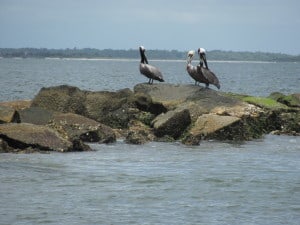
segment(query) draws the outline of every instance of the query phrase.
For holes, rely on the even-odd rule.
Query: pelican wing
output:
[[[213,72],[206,68],[202,67],[201,66],[201,70],[204,76],[208,81],[209,83],[214,85],[219,89],[220,89],[220,85],[219,81],[217,77]]]
[[[144,75],[150,79],[156,79],[154,80],[164,81],[163,78],[162,73],[155,67],[151,65],[147,64],[140,63],[140,72]]]

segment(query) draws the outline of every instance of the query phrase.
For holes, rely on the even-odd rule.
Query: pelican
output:
[[[153,80],[157,80],[161,82],[165,82],[164,81],[162,74],[159,70],[159,69],[153,66],[148,64],[148,61],[145,55],[145,51],[146,51],[144,47],[142,46],[139,47],[141,58],[141,59],[139,67],[140,73],[149,78],[149,84],[153,84]]]
[[[198,81],[200,83],[205,83],[206,85],[208,84],[208,80],[206,79],[202,73],[202,71],[197,69],[197,67],[192,65],[191,63],[194,55],[195,53],[196,52],[192,50],[188,52],[187,57],[187,65],[186,69],[188,73],[195,81],[195,85],[197,85]]]
[[[199,48],[198,51],[199,56],[200,58],[200,62],[197,68],[198,73],[202,73],[205,78],[206,78],[208,82],[206,84],[207,89],[209,86],[209,84],[213,84],[214,85],[219,89],[220,89],[220,85],[219,81],[217,77],[213,72],[209,70],[207,65],[205,53],[205,50],[203,48]],[[203,66],[203,64],[202,60],[203,60],[206,67]],[[204,52],[202,51],[204,50]]]

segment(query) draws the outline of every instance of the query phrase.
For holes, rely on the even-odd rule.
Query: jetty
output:
[[[151,85],[144,83],[136,85],[133,89],[124,89],[116,91],[89,91],[66,85],[42,88],[32,100],[23,100],[0,103],[0,152],[44,152],[55,151],[59,152],[82,151],[91,151],[90,146],[86,143],[112,143],[119,139],[123,139],[126,144],[142,144],[155,141],[172,142],[176,141],[186,145],[200,145],[202,140],[237,141],[244,141],[256,139],[270,133],[278,135],[300,135],[300,93],[295,93],[287,96],[281,93],[273,93],[268,97],[259,97],[223,92],[195,85],[159,83]]]

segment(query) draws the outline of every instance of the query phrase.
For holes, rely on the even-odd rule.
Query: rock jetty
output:
[[[113,92],[105,91],[88,91],[66,85],[42,88],[32,100],[0,103],[0,152],[20,152],[53,151],[63,152],[76,151],[86,151],[91,150],[87,142],[108,143],[115,142],[117,138],[123,138],[127,144],[142,144],[152,141],[179,141],[186,145],[197,145],[204,139],[209,139],[239,141],[249,140],[259,138],[266,133],[294,135],[300,135],[300,94],[285,95],[280,93],[273,93],[267,98],[257,97],[217,91],[194,85],[179,85],[163,83],[164,84],[137,84],[133,90],[124,89]]]

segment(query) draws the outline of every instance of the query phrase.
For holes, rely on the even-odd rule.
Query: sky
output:
[[[137,49],[141,44],[147,49],[157,49],[186,51],[202,47],[209,51],[214,50],[286,53],[287,54],[300,55],[300,0],[154,0],[145,1],[141,0],[0,0],[0,48],[20,48],[24,47],[43,48],[54,48],[58,49],[73,48],[122,49]]]

